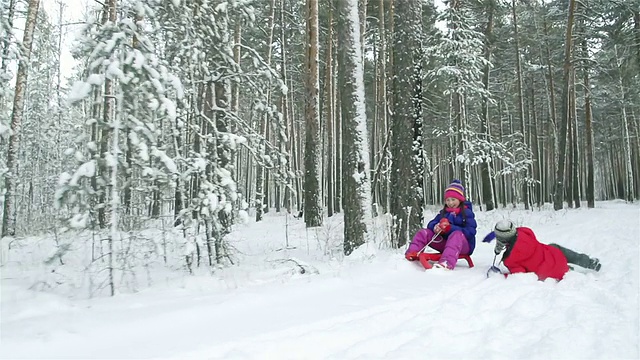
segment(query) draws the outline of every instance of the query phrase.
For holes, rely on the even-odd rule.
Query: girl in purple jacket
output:
[[[415,235],[405,254],[407,260],[413,261],[418,259],[419,253],[424,251],[426,245],[442,253],[439,263],[433,266],[439,268],[454,269],[456,265],[459,255],[471,255],[475,247],[476,224],[471,202],[466,201],[464,188],[457,178],[445,189],[444,198],[445,204],[443,208],[428,224],[426,229],[419,230]]]

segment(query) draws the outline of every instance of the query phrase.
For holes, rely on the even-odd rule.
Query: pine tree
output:
[[[409,0],[396,2],[394,17],[394,49],[393,58],[394,80],[393,87],[394,99],[392,123],[392,132],[393,136],[391,144],[392,163],[391,172],[391,202],[390,211],[394,219],[393,242],[396,246],[401,246],[422,226],[424,199],[422,187],[423,164],[422,143],[422,64],[421,30],[422,8],[419,2]]]
[[[190,230],[194,237],[200,224],[204,226],[209,263],[220,262],[228,255],[223,239],[237,219],[246,219],[247,201],[242,198],[237,183],[236,152],[242,146],[252,158],[253,163],[270,169],[271,179],[278,184],[286,184],[292,176],[286,169],[287,155],[280,144],[270,141],[261,129],[254,128],[257,119],[265,119],[265,123],[278,130],[277,142],[287,143],[281,115],[274,104],[285,88],[276,72],[256,49],[247,44],[238,44],[244,53],[241,65],[235,62],[231,33],[232,21],[241,21],[246,37],[256,31],[253,4],[239,4],[223,1],[212,10],[199,1],[175,3],[171,1],[159,1],[156,16],[164,46],[162,50],[165,59],[173,59],[170,67],[184,83],[185,100],[177,105],[177,120],[171,125],[175,129],[172,137],[180,176],[175,193],[177,221]],[[236,88],[236,96],[253,100],[240,103],[237,109],[232,106],[232,83]],[[209,10],[214,12],[216,21],[211,21]],[[196,240],[196,253],[199,246]]]
[[[438,16],[437,20],[446,23],[446,31],[437,39],[435,44],[427,48],[427,53],[437,58],[426,75],[430,82],[437,81],[444,84],[443,93],[450,105],[449,116],[450,121],[447,125],[445,133],[449,134],[450,161],[452,165],[451,177],[463,179],[465,184],[471,184],[471,163],[478,163],[491,160],[472,150],[478,148],[470,143],[475,136],[477,126],[472,120],[479,118],[473,113],[469,113],[469,109],[479,106],[482,101],[492,101],[491,93],[486,89],[482,81],[486,66],[491,66],[484,55],[485,35],[474,28],[475,15],[467,3],[460,1],[449,1],[447,6]],[[473,200],[472,187],[467,186],[467,197]]]
[[[99,88],[108,82],[113,89],[109,93],[115,100],[112,108],[104,109],[110,115],[102,120],[94,119],[86,123],[95,129],[88,129],[87,134],[96,130],[104,135],[99,141],[109,147],[110,151],[102,145],[102,153],[95,151],[100,145],[81,136],[78,143],[87,151],[76,151],[74,155],[77,162],[75,169],[62,175],[58,192],[58,203],[73,209],[70,225],[74,228],[94,228],[97,224],[98,210],[91,206],[96,197],[109,198],[108,188],[114,191],[112,178],[108,174],[117,169],[117,175],[125,177],[125,172],[138,172],[147,183],[146,191],[151,192],[149,184],[160,182],[168,186],[177,175],[177,168],[172,158],[167,155],[166,149],[162,144],[162,133],[158,130],[163,128],[163,122],[171,122],[176,120],[176,102],[184,95],[180,80],[170,73],[165,62],[156,56],[154,47],[147,36],[149,23],[125,18],[115,20],[102,25],[96,22],[87,25],[78,54],[88,54],[90,67],[86,70],[90,75],[82,81],[76,83],[70,97],[75,102],[88,101],[92,88]],[[99,192],[95,192],[90,179],[97,174],[101,162],[105,173],[98,182]],[[112,130],[125,129],[126,138],[114,135],[110,143],[103,137]],[[122,152],[116,149],[130,147],[132,160],[127,162]],[[152,13],[149,7],[139,6],[140,17]],[[124,9],[140,4],[133,2],[123,4]],[[101,200],[97,205],[104,207],[109,205]],[[131,46],[135,37],[138,46]]]
[[[13,75],[9,67],[9,63],[14,60],[19,58],[19,51],[16,44],[16,39],[14,38],[13,25],[15,14],[15,0],[0,3],[0,39],[3,39],[0,43],[0,122],[0,135],[3,135],[9,127],[5,124],[5,120],[8,125],[9,112],[9,108],[5,103],[6,99],[9,98],[12,93],[9,85]]]
[[[305,166],[304,197],[304,216],[307,227],[316,227],[322,225],[323,215],[321,180],[321,161],[319,103],[318,42],[318,0],[307,0],[307,50],[305,54],[305,115],[306,121],[304,162]]]
[[[25,28],[22,44],[22,51],[18,67],[12,114],[11,115],[11,134],[9,135],[6,165],[8,170],[5,174],[4,189],[3,215],[2,220],[2,237],[15,235],[16,222],[16,201],[15,196],[18,173],[18,149],[20,145],[21,126],[22,126],[25,96],[28,73],[28,62],[30,58],[33,36],[40,0],[29,0]]]
[[[358,0],[337,0],[335,4],[337,9],[337,28],[339,36],[339,61],[341,65],[338,71],[338,85],[342,92],[341,102],[343,123],[343,133],[342,164],[344,184],[343,189],[345,201],[344,234],[344,254],[349,255],[355,249],[369,240],[372,222],[370,170],[369,163],[369,146],[366,116],[363,71],[360,38],[360,24],[354,20],[358,19]]]

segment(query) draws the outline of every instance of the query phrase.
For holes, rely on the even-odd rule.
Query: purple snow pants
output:
[[[428,246],[442,253],[439,263],[444,263],[445,261],[449,269],[455,269],[459,254],[469,254],[469,245],[464,234],[460,231],[453,231],[446,236],[448,237],[439,236],[430,243]],[[433,230],[429,229],[420,229],[415,235],[406,253],[416,252],[420,251],[434,236]]]

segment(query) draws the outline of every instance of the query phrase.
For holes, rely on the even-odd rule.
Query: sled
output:
[[[425,269],[430,269],[434,266],[429,261],[437,262],[440,260],[442,253],[421,253],[419,256],[419,262],[423,265]],[[473,268],[474,264],[470,256],[466,254],[464,255],[460,254],[458,258],[460,260],[465,260],[468,264],[468,268]]]

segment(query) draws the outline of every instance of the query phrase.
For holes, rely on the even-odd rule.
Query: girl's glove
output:
[[[451,225],[448,219],[446,218],[442,218],[438,224],[439,226],[439,228],[442,234],[445,234],[449,232],[451,228]]]
[[[418,255],[417,252],[409,252],[405,254],[405,258],[410,261],[414,261],[418,259]]]

